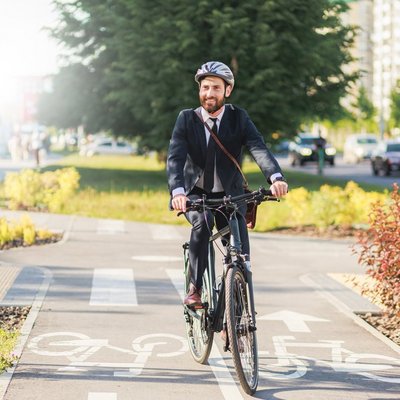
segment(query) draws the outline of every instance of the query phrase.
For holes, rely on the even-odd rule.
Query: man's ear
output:
[[[232,87],[231,85],[227,85],[225,91],[225,97],[229,97],[232,92]]]

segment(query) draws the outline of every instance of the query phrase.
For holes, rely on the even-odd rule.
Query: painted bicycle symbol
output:
[[[34,353],[39,355],[53,357],[66,357],[69,361],[68,365],[59,369],[59,371],[84,371],[90,368],[96,367],[113,369],[114,376],[125,377],[137,377],[141,375],[144,367],[151,356],[160,357],[173,357],[182,355],[188,351],[187,342],[184,338],[176,335],[163,333],[158,333],[141,336],[133,340],[132,345],[132,349],[127,349],[115,346],[110,344],[108,339],[93,339],[84,334],[75,332],[54,332],[40,335],[32,339],[28,345],[28,349]],[[89,359],[103,349],[119,352],[132,357],[133,362],[105,362],[89,361]]]
[[[366,353],[355,353],[342,347],[343,341],[331,340],[321,340],[315,343],[299,342],[295,342],[295,336],[274,336],[273,341],[275,351],[272,357],[277,359],[277,363],[271,364],[269,357],[271,357],[271,353],[267,351],[259,351],[260,357],[268,356],[268,361],[265,367],[261,366],[259,373],[263,378],[280,380],[287,379],[296,379],[305,375],[309,369],[309,365],[314,365],[317,363],[324,363],[337,372],[344,372],[358,374],[373,380],[390,383],[400,383],[400,359],[383,355]],[[328,361],[306,356],[296,354],[289,351],[289,348],[310,348],[314,349],[319,348],[324,348],[330,350],[330,355],[331,359]]]

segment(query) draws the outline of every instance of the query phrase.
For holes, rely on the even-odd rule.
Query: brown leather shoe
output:
[[[189,292],[188,293],[184,300],[184,304],[188,306],[200,306],[202,305],[201,296],[201,289],[197,289],[193,284],[190,284]]]

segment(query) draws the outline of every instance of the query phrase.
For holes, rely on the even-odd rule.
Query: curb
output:
[[[37,267],[39,269],[43,272],[44,277],[42,282],[31,305],[31,308],[21,328],[17,344],[14,350],[14,353],[17,359],[17,362],[0,375],[0,399],[3,399],[6,393],[24,348],[34,324],[41,308],[49,287],[52,277],[51,271],[45,268]]]
[[[322,286],[312,278],[311,274],[308,274],[300,276],[300,280],[307,285],[313,288],[316,292],[327,300],[341,312],[351,319],[357,324],[366,330],[374,336],[380,340],[393,350],[399,354],[400,354],[400,346],[388,338],[357,315],[355,310],[354,310],[335,296],[330,293]],[[346,289],[350,291],[360,298],[361,296],[342,285]]]

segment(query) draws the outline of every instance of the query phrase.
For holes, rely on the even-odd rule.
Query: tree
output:
[[[373,104],[371,100],[368,97],[365,87],[361,86],[358,93],[356,105],[357,111],[357,119],[363,120],[366,121],[371,120],[375,117],[376,113],[376,109]]]
[[[347,9],[344,1],[314,0],[249,0],[245,2],[230,0],[189,2],[181,0],[160,1],[156,0],[109,0],[100,3],[92,0],[56,1],[62,23],[53,31],[54,35],[71,49],[73,57],[100,75],[101,79],[95,82],[93,89],[101,97],[99,113],[109,115],[107,125],[118,135],[115,124],[122,110],[127,110],[129,134],[139,137],[143,145],[158,150],[166,148],[175,119],[180,109],[198,105],[197,89],[193,79],[196,69],[206,60],[217,59],[230,65],[236,76],[237,83],[231,101],[246,108],[254,121],[266,138],[274,131],[294,132],[300,123],[311,118],[330,118],[341,111],[339,100],[346,92],[349,83],[355,80],[357,75],[343,73],[343,66],[351,61],[349,49],[353,41],[354,29],[341,25],[340,14]]]
[[[393,89],[391,93],[391,119],[393,122],[395,127],[400,127],[400,80],[398,80],[396,85]]]

